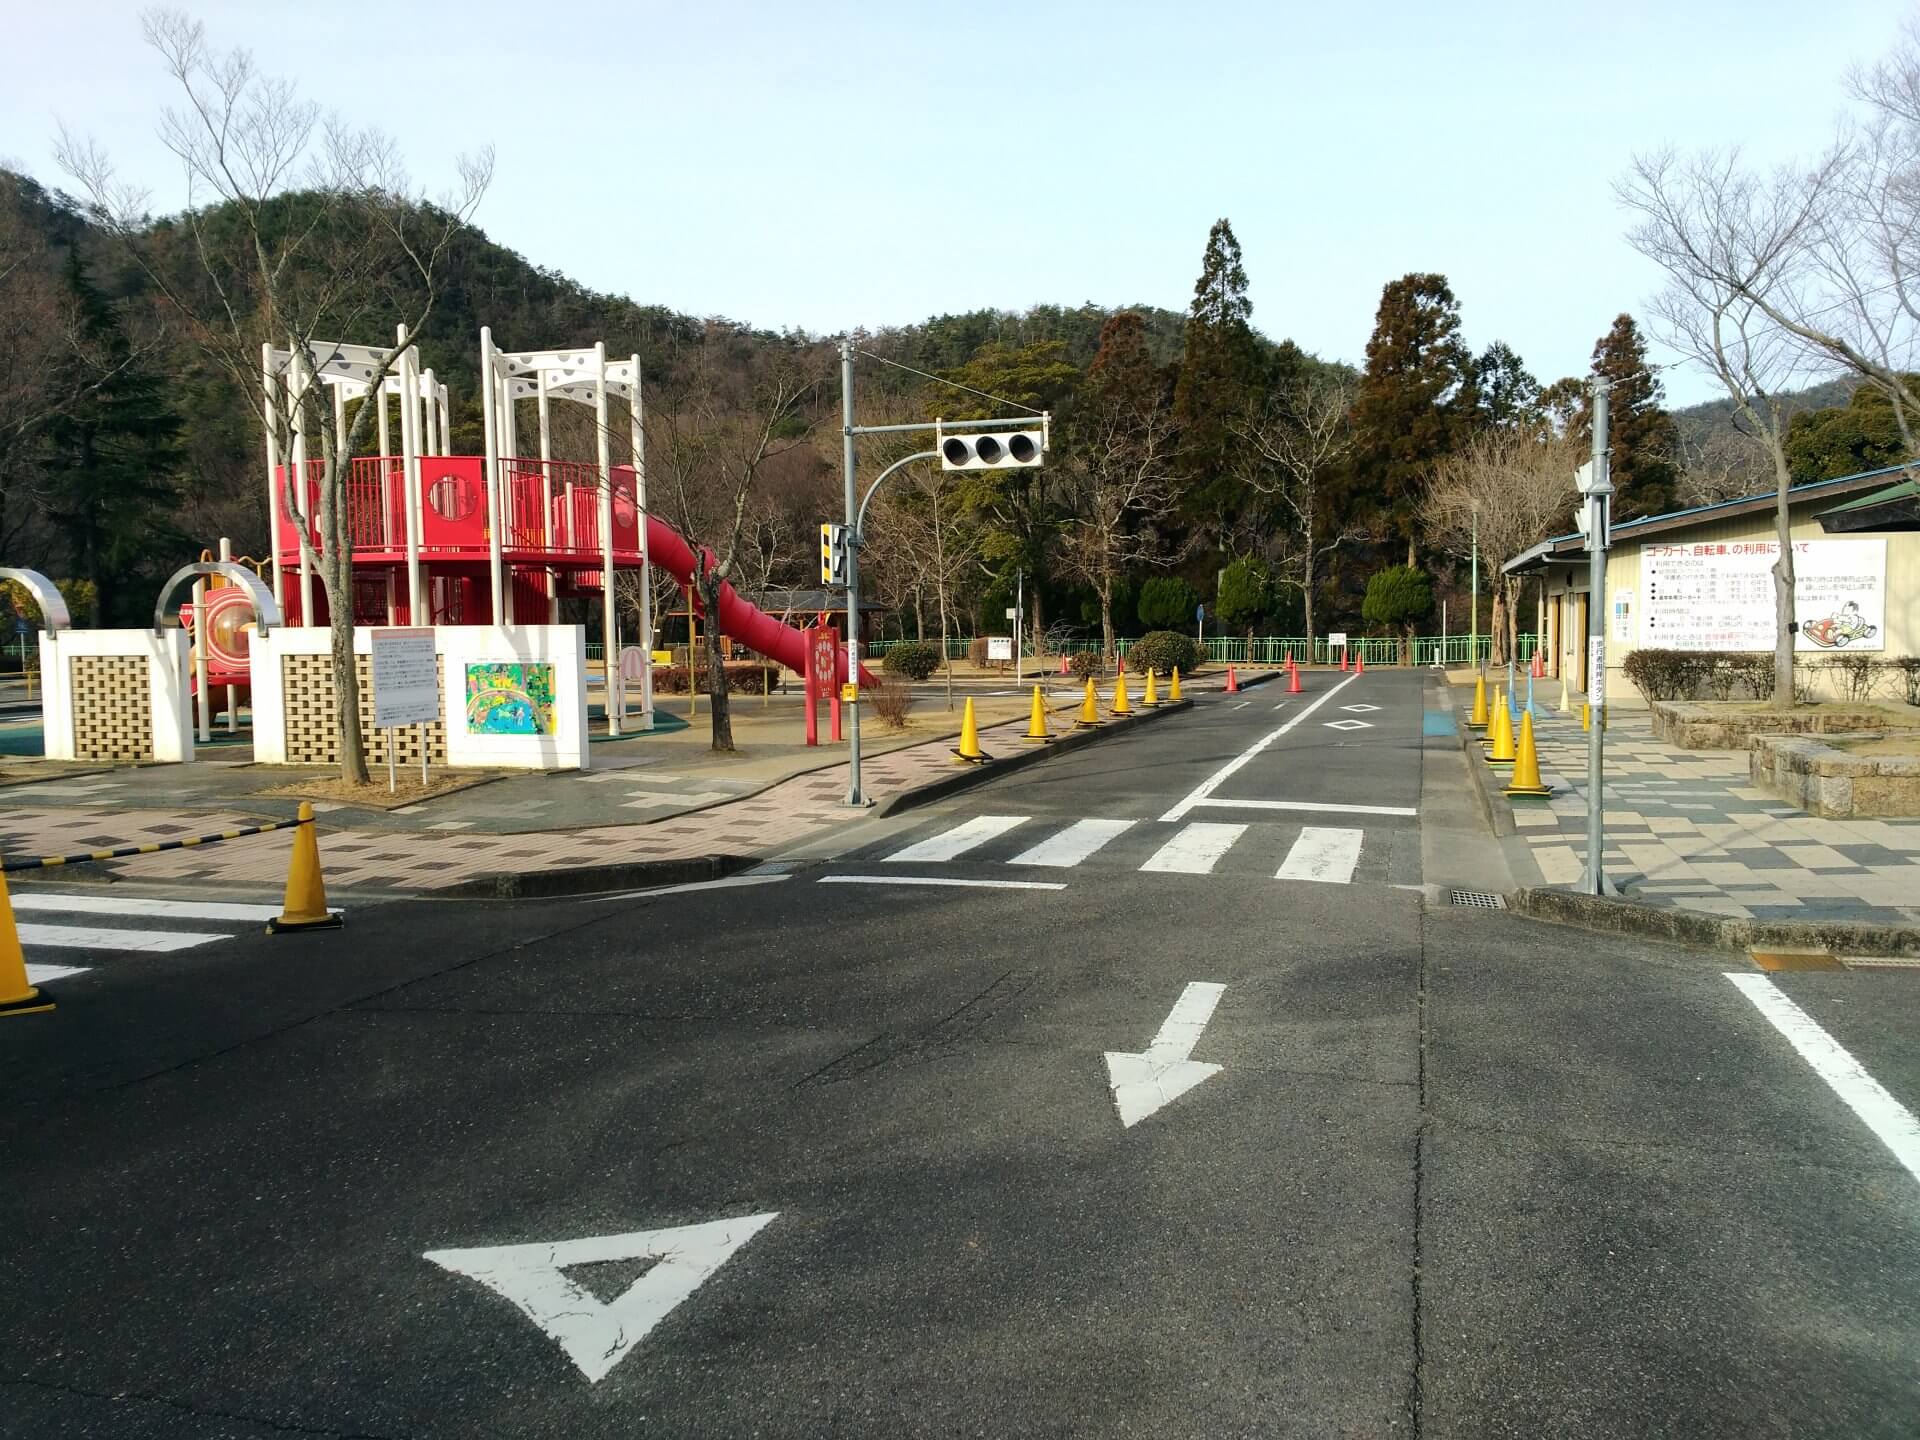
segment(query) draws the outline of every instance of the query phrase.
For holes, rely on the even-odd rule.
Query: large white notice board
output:
[[[1774,632],[1773,566],[1780,550],[1776,540],[1641,545],[1641,646],[1701,651],[1771,651]],[[1882,650],[1885,644],[1886,562],[1884,538],[1794,541],[1797,651]]]
[[[429,627],[378,628],[370,631],[371,671],[374,696],[374,728],[379,729],[429,723],[440,719],[439,667],[433,629]]]

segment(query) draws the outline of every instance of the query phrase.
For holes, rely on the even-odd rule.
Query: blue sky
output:
[[[438,189],[456,152],[493,143],[498,177],[476,220],[500,242],[592,286],[689,311],[820,332],[904,322],[978,306],[1142,302],[1185,308],[1211,221],[1229,215],[1244,248],[1257,326],[1332,358],[1361,360],[1382,283],[1411,270],[1440,270],[1454,283],[1470,344],[1506,339],[1544,381],[1585,368],[1595,337],[1657,287],[1654,272],[1628,249],[1611,186],[1637,148],[1740,144],[1758,161],[1786,160],[1818,148],[1845,109],[1844,69],[1891,43],[1905,9],[1886,0],[1420,4],[839,3],[403,3],[369,41],[351,44],[350,7],[211,0],[191,6],[218,45],[247,45],[268,71],[297,76],[306,94],[397,134],[419,180]],[[69,0],[8,12],[9,84],[0,90],[0,157],[57,186],[51,140],[58,120],[95,136],[170,209],[185,195],[176,168],[152,134],[168,83],[140,39],[135,4]],[[1712,395],[1705,377],[1668,372],[1671,402]]]

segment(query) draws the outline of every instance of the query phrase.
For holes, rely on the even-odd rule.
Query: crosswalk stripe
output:
[[[280,906],[215,902],[191,902],[119,896],[87,896],[62,893],[14,893],[11,898],[15,911],[57,912],[213,921],[256,921],[275,919],[281,912]]]
[[[51,981],[88,972],[89,967],[28,963],[26,969],[28,983],[36,986]]]
[[[1247,830],[1248,825],[1194,822],[1186,825],[1139,868],[1143,871],[1169,873],[1210,873],[1217,862]]]
[[[888,863],[919,863],[950,860],[999,836],[1026,822],[1028,816],[982,815],[883,858]]]
[[[226,938],[222,933],[170,932],[20,923],[16,929],[23,945],[53,948],[110,950],[157,953],[171,952]]]
[[[1280,879],[1345,884],[1350,882],[1360,859],[1363,832],[1356,829],[1313,827],[1303,827],[1276,875]]]
[[[1009,863],[1019,865],[1065,868],[1076,866],[1135,824],[1134,820],[1082,819],[1017,855]]]

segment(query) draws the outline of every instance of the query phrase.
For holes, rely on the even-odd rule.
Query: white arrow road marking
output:
[[[1881,1085],[1858,1061],[1764,975],[1739,972],[1724,976],[1741,990],[1767,1020],[1774,1025],[1822,1080],[1844,1101],[1916,1179],[1920,1179],[1920,1120]]]
[[[1225,989],[1223,984],[1190,981],[1145,1053],[1105,1052],[1110,1088],[1123,1128],[1129,1128],[1221,1071],[1221,1065],[1193,1061],[1189,1058]]]
[[[510,1301],[556,1342],[591,1383],[598,1383],[663,1319],[778,1214],[774,1212],[686,1226],[572,1240],[426,1252],[422,1258],[480,1282]],[[567,1267],[633,1259],[658,1259],[620,1297],[603,1304],[563,1272]]]

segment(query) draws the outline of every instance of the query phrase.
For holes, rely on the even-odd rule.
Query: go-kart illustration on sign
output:
[[[1701,651],[1766,651],[1772,649],[1775,621],[1772,568],[1780,551],[1777,540],[1641,546],[1642,589],[1641,646]],[[1885,647],[1885,540],[1884,539],[1794,541],[1796,651],[1812,652],[1839,650],[1878,651]]]

